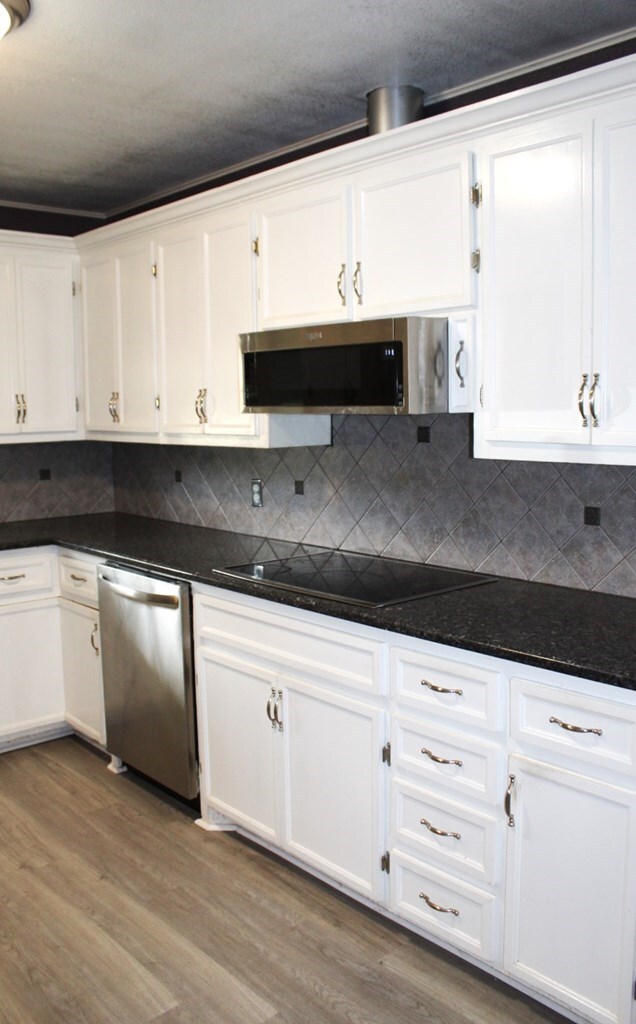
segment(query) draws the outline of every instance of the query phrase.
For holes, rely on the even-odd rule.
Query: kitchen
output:
[[[227,427],[210,402],[208,426],[184,440],[179,408],[172,423],[165,409],[154,410],[155,429],[128,433],[118,425],[106,402],[102,404],[107,420],[90,425],[86,440],[57,439],[44,444],[30,442],[25,432],[18,443],[2,444],[2,517],[10,531],[3,535],[5,549],[22,544],[15,531],[21,522],[81,514],[116,512],[228,531],[261,539],[248,558],[278,557],[282,543],[308,544],[480,571],[511,578],[629,598],[634,596],[634,473],[629,454],[609,461],[603,452],[576,454],[568,461],[560,457],[563,432],[553,440],[553,459],[543,458],[543,439],[537,441],[538,454],[519,459],[519,452],[529,452],[525,428],[509,423],[506,444],[516,444],[517,454],[499,457],[497,424],[482,422],[476,441],[491,458],[470,459],[472,416],[469,411],[408,417],[334,416],[332,444],[326,442],[321,423],[301,427],[310,435],[265,447],[283,426],[271,417],[272,438],[257,438],[238,416]],[[157,247],[169,268],[171,237],[161,235],[161,213],[149,213],[149,244]],[[265,318],[298,317],[297,311],[282,309],[273,277]],[[394,146],[381,138],[364,142],[376,163]],[[622,79],[606,87],[629,92],[629,60],[618,65]],[[316,158],[323,176],[341,158],[333,152]],[[252,506],[252,480],[263,481],[263,506]],[[272,225],[285,197],[272,197],[267,213]],[[171,294],[163,305],[165,341],[170,332]],[[425,146],[432,127],[397,129],[403,143],[411,131],[422,131]],[[370,167],[365,196],[370,200],[378,186]],[[294,168],[279,171],[283,185],[290,185]],[[104,379],[104,390],[111,399],[118,389]],[[244,204],[251,185],[237,184]],[[117,431],[135,443],[113,442]],[[46,543],[64,541],[53,529]],[[331,193],[320,212],[333,209]],[[337,297],[334,319],[344,315]],[[463,220],[458,227],[458,239],[464,245]],[[561,92],[556,103],[574,102]],[[624,668],[625,677],[633,676],[633,664]],[[384,629],[400,630],[394,619]],[[621,671],[615,664],[604,678]],[[524,117],[509,107],[508,117]],[[479,286],[471,277],[468,292]],[[483,279],[489,273],[484,254]],[[617,438],[600,441],[613,447]],[[479,212],[468,208],[465,219]],[[91,240],[78,239],[80,249]],[[473,401],[479,397],[473,380]],[[228,225],[218,220],[219,233]],[[168,366],[169,349],[162,352]]]

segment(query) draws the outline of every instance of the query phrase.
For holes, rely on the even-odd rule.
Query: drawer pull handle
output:
[[[70,577],[73,581],[81,583],[86,583],[88,578],[71,573],[70,572]]]
[[[436,693],[443,694],[451,694],[459,696],[463,696],[463,689],[458,689],[446,688],[432,683],[425,679],[421,679],[421,685]]]
[[[459,840],[461,839],[461,833],[445,831],[434,826],[426,819],[422,817],[420,824],[425,826],[431,833],[441,837],[450,837]]]
[[[555,724],[566,731],[584,734],[592,734],[598,736],[602,736],[603,730],[599,728],[587,728],[567,723],[553,716],[549,720],[550,724]]]
[[[459,915],[459,910],[452,908],[447,908],[433,902],[425,892],[420,892],[419,898],[423,899],[429,908],[439,913],[448,913],[458,917]]]
[[[421,753],[427,756],[432,761],[439,764],[448,765],[454,765],[460,767],[464,766],[462,760],[452,759],[446,759],[436,755],[430,750],[426,748],[422,748]]]
[[[9,582],[13,582],[22,579],[26,578],[26,573],[21,573],[19,574],[4,576],[0,577],[0,581],[5,583]]]
[[[510,774],[504,802],[504,806],[505,814],[508,820],[508,827],[515,828],[515,819],[511,808],[512,792],[516,782],[516,777],[514,774]]]

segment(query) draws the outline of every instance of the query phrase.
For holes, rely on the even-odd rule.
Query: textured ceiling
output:
[[[0,202],[106,216],[180,190],[198,179],[210,178],[224,169],[362,122],[366,116],[366,92],[381,85],[412,84],[423,88],[428,100],[537,61],[550,61],[577,48],[636,36],[635,0],[307,0],[93,0],[31,0],[32,12],[26,24],[0,42]]]

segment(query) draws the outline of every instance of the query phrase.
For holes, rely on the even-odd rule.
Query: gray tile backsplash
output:
[[[97,442],[56,442],[0,445],[0,522],[44,518],[97,512],[114,511],[114,500],[111,445]]]
[[[470,416],[442,415],[422,417],[333,417],[333,446],[268,450],[82,442],[0,446],[0,521],[116,510],[166,520],[390,556],[636,597],[636,468],[475,460],[469,457]],[[251,479],[259,477],[264,483],[264,507],[251,508]],[[601,510],[599,526],[584,525],[585,507]],[[417,441],[417,426],[430,426],[430,442]],[[295,494],[295,481],[304,483],[304,494]],[[41,469],[50,469],[50,479],[40,479]]]
[[[444,415],[421,417],[333,417],[333,447],[265,450],[115,444],[113,462],[116,509],[121,511],[218,528],[476,570],[636,597],[636,468],[475,460],[469,457],[470,416]],[[264,483],[264,506],[258,510],[251,507],[251,479],[259,477]],[[584,525],[585,506],[600,509],[600,526]],[[430,442],[417,441],[417,426],[430,426]],[[304,483],[304,494],[294,493],[298,479]],[[181,470],[182,482],[175,482],[175,470]]]

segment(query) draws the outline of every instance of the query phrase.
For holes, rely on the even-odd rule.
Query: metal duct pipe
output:
[[[370,91],[367,95],[368,134],[375,134],[419,120],[423,115],[423,90],[413,86],[383,86]]]

